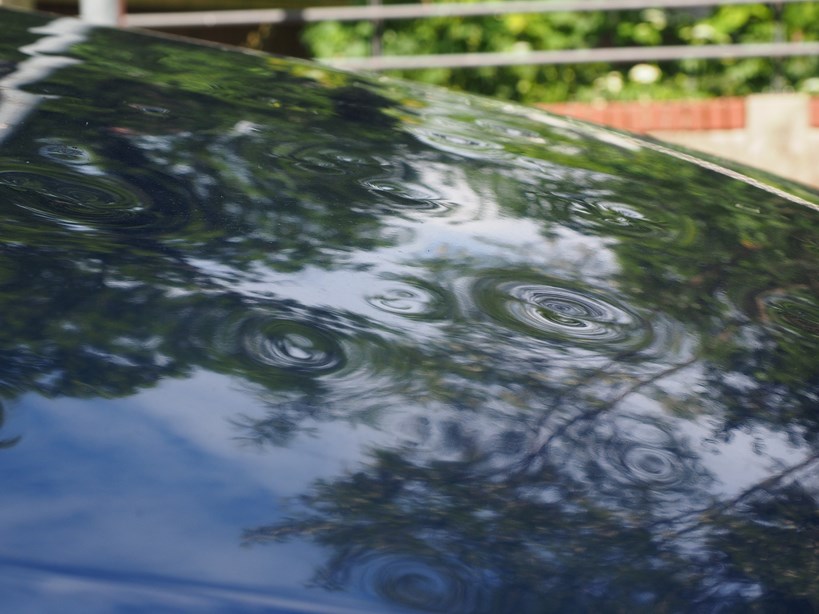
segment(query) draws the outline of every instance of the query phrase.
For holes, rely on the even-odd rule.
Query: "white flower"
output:
[[[531,43],[524,41],[517,41],[512,45],[511,50],[512,53],[521,54],[528,54],[531,50]]]
[[[800,89],[801,91],[813,94],[819,94],[819,77],[813,77],[804,80],[801,84]]]
[[[611,94],[618,94],[623,89],[623,79],[621,73],[617,71],[612,71],[605,75],[597,78],[594,82],[595,88],[598,90],[602,90]]]
[[[628,76],[631,81],[642,84],[650,84],[656,82],[661,76],[662,72],[657,66],[643,63],[633,66],[629,71]]]
[[[667,24],[666,16],[663,10],[654,8],[650,8],[644,10],[641,14],[641,16],[644,21],[649,23],[661,30],[665,28]]]
[[[699,40],[704,41],[715,40],[719,37],[716,30],[712,25],[705,23],[701,23],[694,26],[691,31],[691,35],[694,40]]]

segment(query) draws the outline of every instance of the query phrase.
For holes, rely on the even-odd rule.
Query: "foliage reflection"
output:
[[[91,399],[127,396],[203,369],[241,381],[250,409],[238,407],[223,436],[286,449],[330,423],[369,426],[384,438],[368,442],[367,464],[311,485],[286,519],[244,531],[248,545],[307,538],[326,547],[330,557],[314,574],[316,586],[366,593],[419,610],[447,612],[668,611],[808,611],[819,606],[816,577],[818,478],[819,220],[815,211],[746,182],[673,159],[630,139],[529,111],[387,81],[380,83],[307,65],[98,30],[63,52],[72,61],[23,87],[33,105],[27,118],[6,129],[0,161],[2,327],[0,331],[0,389],[8,407],[24,394]],[[21,41],[11,36],[0,47],[13,73]],[[763,468],[746,474],[724,468],[728,459]],[[0,439],[11,455],[20,435]]]

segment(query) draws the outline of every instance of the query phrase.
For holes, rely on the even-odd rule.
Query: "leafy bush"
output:
[[[384,55],[480,52],[505,52],[603,47],[770,42],[777,39],[777,27],[784,41],[819,40],[819,2],[784,5],[778,20],[773,7],[763,4],[724,6],[706,9],[531,14],[473,18],[438,18],[386,22],[382,42]],[[554,66],[525,66],[391,71],[394,75],[524,102],[578,100],[701,97],[748,94],[777,88],[819,93],[819,57],[799,57],[782,59],[762,58],[714,60],[688,60],[630,66],[601,63]],[[307,27],[302,39],[315,57],[368,56],[375,26],[368,22],[325,22]]]

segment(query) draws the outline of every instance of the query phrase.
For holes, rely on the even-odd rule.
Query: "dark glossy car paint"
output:
[[[320,68],[315,65],[0,10],[0,437],[3,484],[0,496],[0,592],[4,612],[278,611],[283,612],[678,612],[815,611],[819,605],[819,368],[819,198],[807,189],[624,135],[507,104]]]

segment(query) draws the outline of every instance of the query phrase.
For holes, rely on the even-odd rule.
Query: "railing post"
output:
[[[771,4],[775,17],[773,40],[774,43],[784,43],[786,38],[785,27],[783,20],[783,5],[779,2],[774,2]],[[782,58],[777,58],[773,60],[774,73],[772,81],[772,87],[775,92],[781,93],[785,91],[785,79]]]
[[[373,36],[371,42],[371,55],[376,57],[382,55],[382,46],[384,21],[380,19],[373,19]],[[370,6],[381,6],[381,0],[369,0]]]
[[[121,24],[125,9],[125,0],[80,0],[80,18],[85,21],[92,24],[97,25],[115,26]]]

